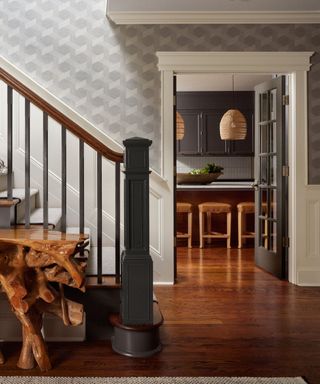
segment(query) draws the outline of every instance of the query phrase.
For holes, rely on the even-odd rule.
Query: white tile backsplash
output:
[[[253,179],[254,177],[253,171],[254,163],[254,159],[251,157],[211,157],[189,156],[181,156],[177,158],[177,173],[186,173],[190,172],[193,168],[201,168],[205,167],[209,163],[214,163],[224,168],[223,175],[218,179]]]

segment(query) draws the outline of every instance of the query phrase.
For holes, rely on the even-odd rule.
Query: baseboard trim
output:
[[[298,280],[297,282],[299,286],[314,287],[319,287],[320,285],[320,270],[299,270],[297,276],[298,274]]]

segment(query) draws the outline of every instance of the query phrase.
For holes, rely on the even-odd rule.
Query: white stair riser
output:
[[[9,341],[21,341],[22,335],[21,326],[17,319],[14,315],[6,298],[4,294],[0,294],[0,340]]]
[[[115,273],[115,248],[111,247],[103,247],[102,250],[102,273],[108,275],[116,274]],[[89,256],[86,272],[88,275],[93,274],[97,274],[97,247],[95,247],[91,246],[90,253],[90,258]]]
[[[0,174],[0,192],[3,191],[5,191],[7,186],[7,176],[5,175]]]
[[[60,342],[69,341],[71,342],[84,341],[86,337],[86,326],[85,315],[84,320],[82,324],[78,326],[65,326],[62,320],[52,315],[47,315],[47,313],[44,317],[43,328],[42,332],[44,337],[46,341],[55,342]]]
[[[86,248],[88,250],[90,250],[91,246],[91,232],[89,227],[85,227],[84,229],[84,233],[88,236],[88,240],[89,242]],[[68,226],[66,230],[66,233],[71,234],[79,234],[79,227],[74,227]]]
[[[62,319],[49,315],[45,315],[44,318],[42,334],[47,341],[84,341],[86,337],[85,316],[83,324],[75,327],[70,326],[70,327],[64,325]],[[21,325],[13,313],[4,294],[0,294],[0,341],[14,342],[23,340],[22,339]]]
[[[22,221],[25,217],[25,201],[23,201],[17,205],[17,222],[18,222]],[[30,212],[32,212],[36,207],[36,201],[37,195],[33,195],[30,199]]]
[[[61,209],[59,208],[49,208],[48,213],[48,220],[50,227],[54,226],[55,231],[60,229],[61,217]],[[31,211],[30,219],[30,223],[33,224],[43,224],[43,209],[41,208],[35,208],[37,209]],[[23,220],[18,223],[24,224],[24,220]]]

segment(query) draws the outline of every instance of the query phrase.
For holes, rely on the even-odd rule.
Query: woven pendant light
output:
[[[245,140],[247,133],[247,124],[245,116],[237,109],[229,109],[223,116],[220,122],[220,136],[222,140]],[[232,76],[233,86],[233,94],[234,92],[234,75]]]
[[[181,140],[184,138],[185,130],[185,126],[184,121],[180,113],[178,112],[176,112],[176,138],[177,140]]]
[[[247,133],[247,123],[245,118],[243,114],[239,110],[235,109],[229,109],[223,116],[220,122],[220,135],[222,140],[245,140]]]

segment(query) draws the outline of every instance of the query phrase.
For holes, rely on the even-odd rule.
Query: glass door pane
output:
[[[255,249],[257,265],[278,276],[282,276],[282,244],[278,243],[280,238],[282,242],[282,215],[281,217],[282,176],[281,172],[283,155],[282,153],[283,133],[284,125],[283,121],[284,113],[284,108],[282,104],[282,96],[284,89],[284,81],[281,77],[260,85],[256,87],[256,148],[255,176],[257,181],[256,202],[256,245]]]

